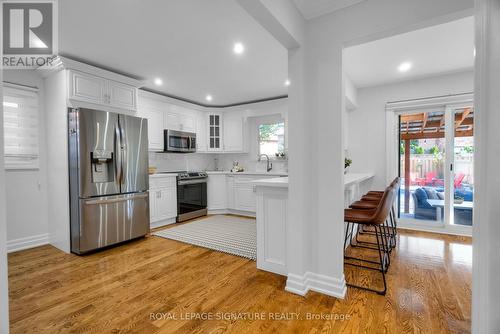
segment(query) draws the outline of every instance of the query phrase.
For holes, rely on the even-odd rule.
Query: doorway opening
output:
[[[443,106],[441,110],[417,111],[419,112],[408,111],[398,114],[399,144],[399,174],[403,181],[399,196],[399,217],[415,227],[422,226],[440,226],[449,225],[472,226],[472,219],[474,195],[474,179],[473,175],[474,165],[474,112],[471,105],[463,107]]]

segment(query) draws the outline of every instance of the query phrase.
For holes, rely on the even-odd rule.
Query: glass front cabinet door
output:
[[[221,132],[222,134],[221,126],[222,120],[220,114],[212,114],[212,113],[208,115],[208,123],[209,127],[208,136],[208,147],[209,151],[218,151],[222,150],[222,143]]]

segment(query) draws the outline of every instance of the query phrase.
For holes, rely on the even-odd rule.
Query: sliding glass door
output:
[[[453,209],[451,212],[450,222],[455,225],[464,226],[472,226],[472,218],[474,198],[474,113],[472,108],[461,108],[453,110],[454,118],[454,129],[452,146],[453,148],[452,165],[450,179],[450,185],[453,189],[453,198],[449,201],[453,200]]]
[[[436,228],[445,228],[455,226],[472,226],[472,218],[474,182],[473,178],[474,126],[473,122],[474,114],[472,106],[442,106],[432,109],[407,110],[397,113],[398,121],[399,157],[399,174],[402,179],[402,185],[399,195],[399,215],[401,223],[409,227],[429,229]]]
[[[445,164],[446,154],[445,127],[446,123],[444,110],[436,110],[414,113],[406,113],[399,116],[400,146],[400,175],[402,179],[402,187],[400,193],[400,217],[405,218],[410,222],[416,225],[442,226],[444,222],[445,182]]]

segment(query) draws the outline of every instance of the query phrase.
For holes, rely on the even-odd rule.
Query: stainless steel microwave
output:
[[[187,153],[191,153],[196,152],[196,133],[186,132],[166,129],[164,132],[164,151],[168,152]]]

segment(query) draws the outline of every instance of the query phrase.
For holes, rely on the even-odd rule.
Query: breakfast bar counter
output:
[[[287,276],[288,272],[286,262],[286,232],[288,209],[288,177],[279,177],[256,180],[252,181],[256,195],[257,246],[257,268],[279,274]],[[374,175],[373,173],[347,173],[344,178],[345,190],[345,205],[348,206],[355,198],[359,197],[361,192],[369,189],[370,182]]]

